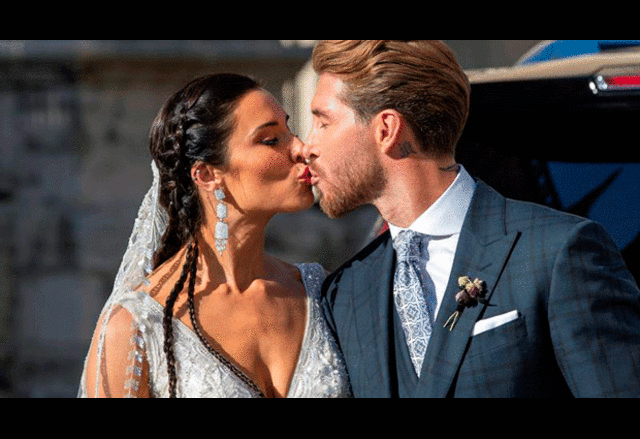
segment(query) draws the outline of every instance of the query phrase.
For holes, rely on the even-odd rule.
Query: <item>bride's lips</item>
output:
[[[305,167],[305,168],[302,174],[299,178],[301,180],[305,182],[306,184],[311,185],[311,181],[312,177],[309,167]]]

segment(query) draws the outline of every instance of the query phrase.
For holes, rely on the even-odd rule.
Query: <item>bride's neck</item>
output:
[[[221,255],[216,248],[215,227],[215,222],[203,224],[198,235],[198,242],[202,267],[198,268],[200,278],[205,285],[211,283],[218,285],[224,283],[231,291],[238,292],[246,291],[255,280],[264,278],[266,274],[265,266],[264,237],[266,222],[252,222],[245,219],[228,220],[228,239],[224,250]]]

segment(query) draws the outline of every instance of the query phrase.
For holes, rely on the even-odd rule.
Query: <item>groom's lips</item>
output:
[[[310,169],[310,184],[315,186],[319,181],[319,176],[312,171]]]

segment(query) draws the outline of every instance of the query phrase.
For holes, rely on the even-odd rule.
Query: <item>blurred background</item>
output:
[[[74,397],[76,393],[85,356],[100,308],[108,296],[140,204],[152,180],[147,138],[151,124],[163,101],[194,77],[211,72],[234,72],[252,75],[277,97],[292,117],[292,126],[304,141],[309,125],[309,106],[316,81],[308,63],[314,40],[131,41],[111,40],[75,40],[53,41],[0,41],[0,272],[0,397]],[[374,209],[366,206],[339,220],[329,220],[315,207],[309,211],[279,216],[270,223],[266,245],[269,252],[291,262],[318,261],[331,271],[363,247],[371,239],[378,217]],[[536,40],[447,40],[465,70],[510,66],[540,41]]]

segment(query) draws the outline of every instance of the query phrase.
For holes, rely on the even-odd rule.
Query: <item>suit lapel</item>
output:
[[[461,231],[449,281],[424,360],[420,380],[414,396],[419,397],[443,397],[447,395],[466,350],[474,325],[481,315],[486,306],[480,304],[473,308],[468,308],[464,310],[452,332],[444,326],[445,322],[456,309],[455,294],[459,291],[458,277],[466,275],[473,279],[477,277],[487,282],[488,299],[493,292],[520,232],[505,233],[505,199],[479,180],[478,185]]]

